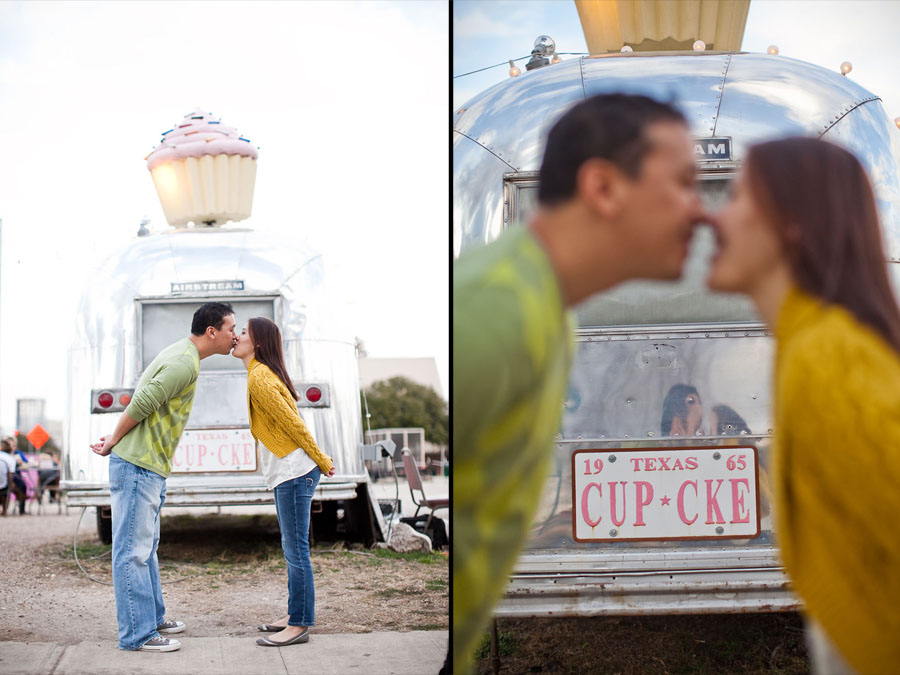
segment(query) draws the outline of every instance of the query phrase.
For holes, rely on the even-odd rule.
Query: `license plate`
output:
[[[174,454],[172,472],[177,473],[255,471],[257,467],[257,456],[255,442],[249,429],[227,429],[221,430],[196,429],[184,431]]]
[[[750,446],[724,446],[699,448],[654,448],[601,450],[578,450],[572,454],[573,494],[573,538],[579,542],[698,539],[753,538],[759,534],[759,497],[756,447]]]

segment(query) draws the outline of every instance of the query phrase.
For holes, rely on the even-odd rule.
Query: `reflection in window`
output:
[[[222,301],[230,303],[235,311],[236,331],[239,334],[249,318],[259,316],[274,320],[274,305],[271,299],[262,300],[216,299],[199,298],[193,302],[145,302],[142,306],[142,368],[146,368],[161,350],[178,340],[189,335],[194,312],[206,301]],[[229,355],[214,354],[200,361],[201,372],[214,371],[235,371],[242,372],[246,369],[242,361]]]

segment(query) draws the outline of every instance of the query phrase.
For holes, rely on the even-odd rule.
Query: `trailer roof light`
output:
[[[693,51],[705,51],[706,45],[703,40],[697,40],[692,44]]]
[[[841,74],[845,76],[850,73],[852,69],[852,65],[849,61],[841,62],[840,69]]]
[[[131,401],[131,397],[129,394],[125,393],[119,396],[119,404],[123,406],[127,406]]]
[[[111,407],[114,401],[113,395],[109,392],[102,392],[98,397],[98,401],[99,405],[105,408]]]
[[[767,49],[767,53],[770,55],[777,55],[779,54],[779,50],[778,46],[774,45],[770,45]]]
[[[307,399],[312,403],[316,403],[320,401],[322,397],[322,391],[318,387],[312,386],[307,388],[305,394]]]

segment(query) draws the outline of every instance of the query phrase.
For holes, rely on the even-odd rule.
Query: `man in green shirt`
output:
[[[213,302],[202,305],[193,315],[191,334],[162,350],[143,372],[130,403],[119,420],[112,435],[90,446],[100,456],[110,455],[110,475],[113,581],[117,612],[119,647],[124,650],[173,651],[180,648],[179,640],[161,637],[160,633],[178,633],[185,629],[181,621],[167,621],[160,583],[157,554],[160,511],[165,500],[166,480],[171,470],[171,462],[192,407],[200,360],[214,354],[228,354],[236,343],[235,320],[231,304]]]
[[[594,96],[574,106],[550,130],[540,171],[537,212],[526,226],[513,228],[490,244],[465,254],[453,266],[453,673],[468,673],[476,643],[505,587],[532,520],[547,471],[554,437],[559,428],[572,353],[574,322],[568,308],[595,293],[632,278],[675,279],[680,276],[694,227],[704,216],[697,191],[693,145],[685,118],[674,108],[642,96],[613,94]]]

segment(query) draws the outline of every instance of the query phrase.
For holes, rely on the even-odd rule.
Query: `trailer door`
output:
[[[241,360],[229,355],[215,354],[202,360],[194,404],[187,429],[222,429],[245,428],[249,426],[246,397],[246,371]],[[141,342],[140,346],[142,369],[146,367],[163,348],[189,334],[193,314],[202,303],[215,300],[211,298],[194,298],[182,300],[145,300],[140,302]],[[249,318],[261,316],[275,321],[274,297],[261,297],[250,299],[225,298],[221,300],[231,304],[235,311],[236,328],[238,332],[245,326]]]

